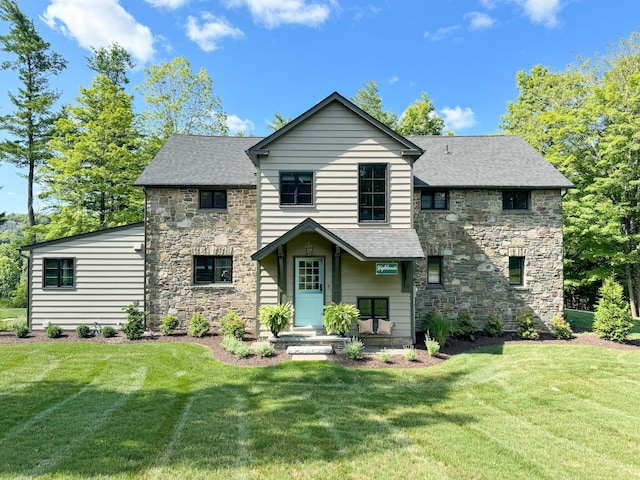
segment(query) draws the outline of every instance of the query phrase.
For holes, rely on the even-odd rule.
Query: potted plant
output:
[[[284,304],[272,305],[265,305],[259,308],[259,319],[263,324],[269,328],[274,337],[278,337],[279,333],[288,326],[294,311],[292,304],[288,302]]]
[[[332,302],[331,304],[324,306],[323,313],[323,323],[328,334],[336,333],[341,336],[343,336],[357,323],[360,316],[360,312],[354,305],[343,303],[344,302],[336,303]]]

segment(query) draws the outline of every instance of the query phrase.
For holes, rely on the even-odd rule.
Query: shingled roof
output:
[[[252,137],[232,137],[200,136],[180,134],[173,134],[134,183],[139,186],[256,186],[256,169],[245,151],[263,138]]]
[[[422,148],[425,152],[414,162],[414,186],[418,187],[467,188],[524,188],[528,189],[563,188],[570,188],[574,185],[568,180],[552,165],[543,158],[532,146],[519,136],[411,136],[407,138]]]

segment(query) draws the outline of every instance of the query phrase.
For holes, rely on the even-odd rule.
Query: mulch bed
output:
[[[364,368],[420,368],[436,365],[450,358],[454,355],[464,353],[477,347],[515,343],[527,344],[591,345],[609,348],[628,349],[640,349],[640,341],[634,341],[624,344],[602,340],[592,332],[577,333],[572,340],[556,340],[548,335],[541,335],[541,339],[536,341],[521,340],[510,334],[497,338],[479,336],[475,342],[457,340],[446,346],[437,357],[430,357],[427,352],[424,343],[419,343],[415,346],[417,355],[417,361],[407,361],[402,354],[392,354],[390,363],[381,362],[377,354],[366,354],[362,360],[350,360],[342,351],[328,357],[329,361],[349,367]],[[17,338],[13,332],[0,332],[0,344],[22,344],[38,342],[65,342],[74,341],[110,344],[138,344],[172,342],[190,342],[205,345],[211,349],[216,359],[227,364],[241,366],[271,366],[293,358],[284,351],[277,350],[275,356],[263,358],[253,354],[247,358],[241,359],[221,347],[222,334],[211,334],[201,338],[195,338],[182,334],[146,336],[142,339],[130,341],[122,333],[112,338],[97,337],[79,338],[74,331],[66,331],[60,339],[48,339],[44,331],[33,331],[25,338]],[[252,342],[256,340],[249,335],[245,335],[245,341]]]

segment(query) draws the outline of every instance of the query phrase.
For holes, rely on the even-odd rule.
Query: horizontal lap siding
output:
[[[81,324],[115,325],[126,321],[126,313],[121,309],[135,300],[139,300],[141,307],[144,301],[144,249],[135,251],[134,247],[144,243],[144,228],[141,224],[130,228],[105,232],[32,249],[32,283],[31,316],[32,328],[41,329],[45,320],[66,329],[72,329]],[[75,288],[43,288],[43,258],[74,258],[75,280]]]
[[[358,163],[389,163],[389,223],[383,227],[396,228],[411,228],[412,191],[411,168],[409,161],[401,156],[402,146],[384,133],[340,105],[332,104],[284,135],[269,146],[269,155],[260,160],[260,235],[259,248],[268,244],[307,218],[312,218],[328,228],[352,228],[358,226]],[[314,171],[314,205],[281,207],[279,203],[279,171]]]

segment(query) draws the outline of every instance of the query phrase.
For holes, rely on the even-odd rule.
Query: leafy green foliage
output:
[[[323,324],[328,334],[336,333],[337,334],[342,335],[346,333],[357,323],[360,316],[360,313],[356,306],[342,302],[339,303],[331,302],[332,303],[323,307]]]
[[[91,336],[92,335],[90,327],[86,325],[83,324],[76,327],[76,333],[78,337],[83,338],[87,338]]]
[[[409,346],[404,349],[404,355],[405,359],[412,362],[417,360],[417,352],[414,346]]]
[[[379,358],[381,362],[386,363],[390,363],[391,359],[391,355],[390,354],[386,349],[382,349],[379,353]]]
[[[139,307],[139,300],[133,302],[123,309],[127,314],[127,322],[122,327],[122,333],[130,340],[136,340],[142,338],[146,329],[146,325],[147,313],[140,310]]]
[[[274,132],[280,129],[292,121],[292,118],[286,118],[276,112],[274,112],[274,120],[266,126],[273,132]]]
[[[0,159],[9,161],[18,167],[27,169],[27,201],[28,225],[35,225],[37,219],[33,208],[34,194],[34,186],[37,168],[52,157],[47,145],[53,125],[59,114],[52,107],[61,94],[49,88],[49,80],[51,76],[58,75],[66,66],[66,60],[60,55],[51,51],[49,43],[45,42],[35,29],[35,24],[20,9],[14,0],[0,0],[0,19],[9,24],[9,34],[0,36],[1,50],[14,58],[2,61],[1,68],[5,70],[9,69],[17,72],[20,85],[15,93],[9,91],[9,99],[15,107],[15,111],[0,117],[0,130],[6,131],[5,140],[0,141]]]
[[[101,331],[102,336],[106,338],[111,338],[116,336],[117,334],[116,330],[113,327],[109,326],[104,326]]]
[[[622,343],[626,341],[634,323],[628,309],[628,305],[623,297],[623,288],[611,278],[605,280],[599,292],[600,298],[597,304],[594,316],[593,329],[601,338]]]
[[[435,339],[441,346],[445,345],[450,334],[452,327],[451,320],[438,313],[426,313],[422,323],[422,329]]]
[[[191,317],[188,332],[189,335],[198,338],[205,336],[210,330],[210,322],[206,319],[199,313],[197,313]]]
[[[353,337],[347,341],[343,347],[342,351],[350,358],[355,360],[362,359],[363,357],[364,344],[361,340],[356,337]]]
[[[552,323],[551,332],[553,337],[557,339],[568,340],[573,337],[573,332],[569,323],[565,320],[561,314],[557,314],[552,318]]]
[[[268,328],[269,328],[273,335],[277,337],[280,332],[289,325],[294,311],[292,304],[288,302],[284,304],[272,305],[264,305],[259,308],[259,320]]]
[[[535,340],[539,339],[539,334],[535,327],[534,316],[532,309],[525,309],[521,315],[517,319],[517,334],[520,339],[529,340]]]
[[[404,111],[397,128],[398,133],[405,136],[412,135],[441,135],[444,125],[444,119],[436,113],[432,100],[428,96],[426,92],[422,92],[421,99],[417,100]]]
[[[23,259],[18,251],[19,246],[15,244],[0,244],[0,298],[7,300],[11,300],[20,282],[23,268]]]
[[[52,325],[48,327],[47,327],[45,333],[46,331],[46,336],[49,338],[59,338],[61,337],[63,332],[61,327],[60,327],[56,325]]]
[[[30,331],[26,323],[19,323],[15,325],[13,329],[15,334],[18,338],[23,338],[27,337],[30,332]]]
[[[477,324],[473,319],[470,313],[466,312],[459,312],[454,326],[452,330],[452,335],[458,338],[466,340],[475,341],[475,336],[478,330]]]
[[[241,358],[247,358],[251,353],[251,347],[241,340],[234,336],[228,335],[230,336],[224,336],[221,345],[224,349],[228,351]]]
[[[429,332],[426,332],[425,337],[425,345],[427,349],[429,356],[433,357],[437,355],[440,351],[440,344],[435,340],[430,337]]]
[[[492,314],[489,315],[486,323],[483,329],[484,334],[490,337],[500,337],[504,335],[503,327],[503,323],[500,317],[496,315]]]
[[[371,80],[362,85],[364,86],[349,100],[373,117],[393,130],[397,127],[398,117],[396,113],[390,110],[384,110],[382,102],[382,97],[379,95],[377,82]]]
[[[244,337],[246,326],[244,321],[239,318],[237,314],[230,309],[227,314],[219,319],[220,329],[224,336],[230,335],[240,339]]]
[[[168,335],[172,334],[179,326],[179,321],[177,317],[172,315],[165,315],[159,329],[163,334]]]
[[[259,342],[254,345],[253,349],[255,353],[261,357],[272,357],[275,353],[275,349],[274,345],[269,342]]]

